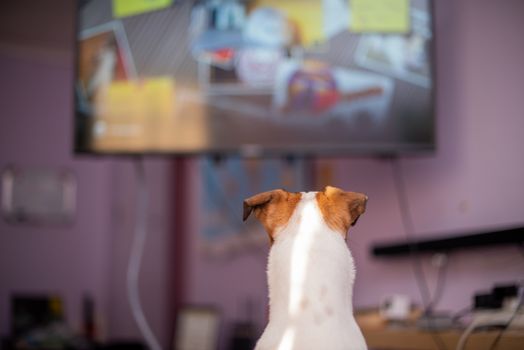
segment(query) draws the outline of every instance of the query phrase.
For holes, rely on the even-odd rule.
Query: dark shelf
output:
[[[456,235],[445,237],[439,237],[408,241],[409,240],[374,244],[371,249],[373,255],[379,257],[396,256],[407,255],[413,253],[446,252],[453,250],[477,247],[516,244],[524,244],[524,227],[512,228],[487,232]]]

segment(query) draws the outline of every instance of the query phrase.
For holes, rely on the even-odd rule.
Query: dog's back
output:
[[[348,349],[361,350],[366,349],[366,344],[358,326],[354,320],[352,306],[352,288],[355,275],[353,259],[346,245],[343,234],[337,229],[330,226],[325,217],[325,210],[317,192],[301,193],[299,200],[289,197],[284,201],[280,200],[281,205],[293,205],[294,207],[285,225],[280,225],[270,232],[273,242],[268,261],[268,278],[270,305],[269,322],[262,336],[257,343],[256,350],[269,350]],[[357,218],[350,218],[349,223],[355,222]],[[275,212],[281,213],[285,211],[281,208]],[[265,217],[260,212],[259,219]]]

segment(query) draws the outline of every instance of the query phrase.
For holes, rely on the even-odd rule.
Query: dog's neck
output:
[[[268,268],[268,279],[270,303],[270,327],[276,327],[294,325],[298,327],[346,327],[353,321],[352,308],[352,291],[355,274],[353,259],[341,234],[330,229],[321,214],[314,193],[304,193],[287,225],[279,229],[269,255]]]

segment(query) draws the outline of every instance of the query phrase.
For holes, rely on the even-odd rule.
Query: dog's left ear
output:
[[[263,225],[270,237],[272,242],[275,237],[275,235],[278,228],[286,225],[301,197],[300,193],[290,193],[281,189],[260,193],[244,200],[243,205],[243,220],[245,221],[253,211],[257,218]]]
[[[355,225],[360,216],[365,212],[368,198],[366,195],[355,192],[348,192],[332,186],[327,186],[323,191],[318,193],[317,197],[317,201],[325,219],[329,226],[342,233],[345,238],[350,226]]]
[[[274,191],[269,191],[257,194],[243,201],[243,221],[247,220],[247,219],[256,207],[261,207],[269,203],[273,197],[278,196],[277,191],[281,190],[272,190]]]

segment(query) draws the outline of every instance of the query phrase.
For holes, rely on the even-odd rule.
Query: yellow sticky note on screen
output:
[[[295,27],[298,32],[298,36],[301,42],[304,46],[309,46],[323,42],[326,36],[324,32],[323,13],[323,5],[322,0],[255,0],[255,6],[258,7],[264,6],[273,8],[282,11]]]
[[[138,81],[115,81],[99,90],[95,98],[95,123],[94,132],[93,147],[98,150],[124,150],[129,151],[146,149],[150,150],[169,143],[171,134],[173,115],[175,108],[175,82],[169,77],[157,77]]]
[[[172,79],[167,77],[158,77],[156,78],[150,78],[143,81],[117,81],[113,82],[100,94],[97,106],[99,111],[104,111],[99,113],[101,117],[112,120],[118,120],[125,119],[137,121],[167,118],[170,118],[174,103],[174,83]]]
[[[354,32],[374,32],[397,33],[407,33],[410,29],[410,11],[409,0],[350,0],[350,29]]]
[[[113,15],[115,18],[119,18],[137,15],[140,14],[165,8],[169,6],[173,3],[173,0],[113,0]]]

